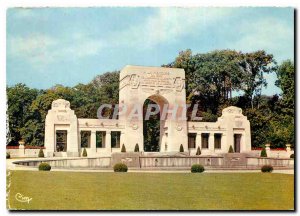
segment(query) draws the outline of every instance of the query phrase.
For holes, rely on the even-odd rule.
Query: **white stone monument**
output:
[[[124,143],[127,152],[133,152],[136,144],[138,144],[140,151],[144,151],[143,122],[143,105],[145,100],[149,99],[153,101],[159,106],[161,114],[166,114],[166,118],[161,118],[160,125],[159,150],[161,154],[169,154],[178,153],[181,144],[186,154],[195,155],[198,147],[201,149],[202,155],[215,155],[227,153],[231,145],[236,153],[251,152],[251,140],[250,123],[242,113],[241,109],[233,106],[225,108],[222,112],[222,116],[218,118],[217,122],[204,122],[188,121],[181,116],[186,116],[186,112],[183,108],[186,104],[185,73],[183,69],[155,67],[127,66],[120,72],[119,97],[120,115],[118,119],[77,119],[74,111],[70,109],[70,104],[67,100],[60,99],[53,101],[51,109],[46,116],[45,131],[45,149],[47,157],[57,156],[60,157],[77,157],[81,155],[83,149],[81,146],[81,131],[90,131],[89,145],[86,148],[88,156],[109,156],[114,152],[120,152]],[[98,132],[101,132],[102,142],[100,146],[96,145],[96,137]],[[116,132],[119,134],[118,141],[114,140],[112,134]],[[126,104],[126,110],[121,107]],[[132,112],[132,110],[137,110],[137,112]],[[142,114],[142,118],[137,117]]]

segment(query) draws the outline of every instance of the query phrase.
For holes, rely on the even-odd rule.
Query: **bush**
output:
[[[201,151],[199,145],[197,149],[196,155],[201,155]]]
[[[191,172],[194,173],[201,173],[205,171],[203,170],[205,170],[203,166],[199,164],[195,164],[191,166]]]
[[[261,172],[272,172],[273,171],[273,167],[270,165],[265,165],[261,167]]]
[[[44,157],[44,154],[43,149],[40,149],[38,155],[38,157]]]
[[[39,171],[50,171],[51,170],[51,166],[47,163],[46,162],[42,162],[39,166],[39,168],[38,166]]]
[[[292,154],[291,153],[290,158],[294,158],[294,154]]]
[[[9,159],[10,157],[10,153],[8,151],[6,154],[6,159]]]
[[[87,157],[87,152],[85,147],[82,154],[82,157]]]
[[[234,153],[234,151],[232,145],[230,145],[228,153]]]
[[[126,164],[120,163],[116,163],[118,164],[115,164],[113,168],[114,170],[114,172],[127,172],[128,170],[128,168]]]
[[[267,157],[267,153],[265,148],[263,147],[261,151],[261,155],[259,156],[263,157]]]
[[[180,152],[184,152],[184,149],[182,143],[180,146]]]
[[[137,143],[135,146],[134,152],[139,152],[139,145]]]
[[[125,153],[126,151],[125,145],[123,143],[121,150],[121,152]]]

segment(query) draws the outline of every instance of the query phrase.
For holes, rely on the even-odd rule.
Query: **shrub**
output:
[[[292,154],[291,153],[290,158],[294,158],[294,154]]]
[[[9,159],[10,157],[10,153],[8,152],[6,152],[6,159]]]
[[[205,171],[203,170],[205,170],[203,166],[199,164],[195,164],[191,166],[191,172],[194,173],[201,173]]]
[[[121,152],[125,153],[126,151],[125,145],[123,143],[121,150]]]
[[[272,172],[273,171],[273,167],[270,165],[265,165],[261,167],[261,172]]]
[[[38,157],[44,157],[44,154],[43,149],[40,149],[38,155]]]
[[[230,145],[228,153],[234,153],[234,151],[232,145]]]
[[[196,155],[201,155],[201,151],[199,145],[197,149]]]
[[[128,168],[126,164],[120,163],[116,163],[118,164],[115,164],[113,168],[114,170],[114,172],[127,172],[128,170]]]
[[[39,168],[38,166],[39,171],[50,171],[51,170],[51,166],[47,163],[46,162],[42,162],[39,166]]]
[[[137,143],[135,146],[134,152],[139,152],[139,145]]]
[[[82,154],[82,157],[87,157],[87,152],[85,147]]]
[[[184,149],[182,143],[180,146],[180,152],[184,152]]]
[[[261,155],[259,156],[263,157],[267,157],[267,153],[265,148],[263,147],[261,151]]]

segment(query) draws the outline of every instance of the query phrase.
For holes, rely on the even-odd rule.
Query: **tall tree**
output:
[[[276,71],[277,67],[277,63],[274,59],[272,54],[268,54],[263,50],[242,54],[242,58],[240,62],[241,67],[244,72],[243,90],[245,93],[245,95],[249,100],[253,109],[254,105],[254,97],[256,96],[260,97],[261,95],[262,88],[268,86],[265,78],[265,74]],[[259,108],[259,99],[257,104]]]
[[[40,92],[36,89],[31,89],[24,84],[19,83],[12,87],[7,87],[7,103],[8,105],[7,114],[11,139],[12,144],[17,144],[20,139],[22,139],[21,133],[20,132],[21,128],[24,128],[28,117],[30,113],[30,107],[32,103],[39,93]]]
[[[187,103],[198,103],[200,108],[205,111],[209,111],[216,115],[219,105],[225,102],[232,97],[232,91],[241,89],[243,78],[243,71],[239,65],[241,58],[241,53],[231,50],[217,50],[209,53],[192,55],[191,50],[186,50],[179,53],[179,55],[174,62],[163,66],[182,68],[185,70],[186,81]]]
[[[279,87],[281,88],[282,92],[282,105],[285,109],[284,111],[289,113],[293,115],[294,114],[295,102],[295,76],[294,63],[289,60],[285,60],[279,67],[277,71],[277,77],[278,79],[275,84]]]

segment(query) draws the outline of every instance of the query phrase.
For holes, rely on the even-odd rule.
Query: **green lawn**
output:
[[[226,173],[222,174],[206,173],[199,174],[167,173],[97,173],[63,172],[11,171],[11,175],[7,178],[11,181],[8,204],[8,208],[12,209],[53,210],[98,210],[184,210],[261,210],[294,209],[294,175],[262,173]],[[24,203],[18,202],[15,198],[16,193],[20,193],[33,199],[28,203]]]

